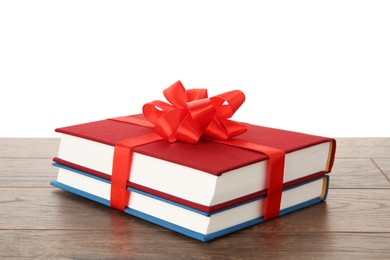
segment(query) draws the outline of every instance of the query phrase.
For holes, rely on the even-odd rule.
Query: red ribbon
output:
[[[212,141],[242,148],[259,152],[266,154],[269,158],[267,168],[267,196],[265,200],[264,213],[264,220],[268,220],[279,216],[282,195],[284,171],[285,153],[283,150],[246,141],[237,139],[230,140],[212,140]]]
[[[201,137],[212,139],[220,139],[224,140],[241,134],[247,131],[247,127],[240,123],[228,119],[233,115],[245,100],[244,94],[238,90],[228,92],[209,98],[206,89],[195,89],[185,90],[181,82],[178,81],[162,92],[170,104],[158,100],[148,103],[143,106],[143,114],[154,126],[155,132],[162,137],[170,142],[174,142],[178,140],[189,143],[197,143]]]
[[[162,140],[161,137],[153,133],[153,134],[144,135],[131,138],[125,139],[119,142],[115,145],[113,162],[113,166],[111,182],[110,207],[123,211],[124,211],[126,206],[129,204],[130,193],[127,189],[127,181],[129,180],[131,169],[133,153],[132,148],[138,146]]]
[[[155,134],[145,135],[120,141],[115,146],[113,164],[110,206],[119,210],[123,211],[129,203],[130,194],[126,187],[127,182],[130,178],[132,159],[132,148],[141,145],[166,139],[170,142],[181,141],[196,144],[201,137],[211,141],[239,147],[263,153],[269,156],[267,167],[267,180],[268,188],[264,211],[264,220],[268,220],[279,216],[283,183],[285,152],[282,150],[238,139],[226,139],[246,132],[247,128],[242,124],[229,119],[245,100],[244,94],[240,91],[231,91],[207,99],[207,89],[195,89],[185,90],[182,84],[178,81],[164,91],[165,97],[171,104],[160,101],[155,101],[145,104],[143,108],[144,115],[152,124],[144,120],[133,117],[123,117],[113,118],[113,120],[149,127],[154,127]]]

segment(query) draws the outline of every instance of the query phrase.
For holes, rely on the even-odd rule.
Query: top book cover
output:
[[[196,144],[179,141],[170,142],[165,139],[132,148],[134,152],[130,178],[128,185],[173,200],[178,200],[183,204],[206,212],[210,212],[266,193],[267,186],[266,173],[268,156],[259,152],[212,141],[207,139],[198,139]],[[147,122],[143,115],[135,115],[126,117],[108,119],[76,125],[59,128],[55,130],[62,134],[58,157],[54,158],[56,162],[100,176],[110,180],[113,165],[114,147],[118,142],[130,138],[155,133],[153,128],[135,123],[131,120],[127,122],[126,118]],[[286,154],[284,166],[283,188],[315,178],[331,171],[334,159],[336,144],[335,139],[290,131],[254,125],[246,123],[241,123],[247,130],[229,139],[259,144],[283,150]]]

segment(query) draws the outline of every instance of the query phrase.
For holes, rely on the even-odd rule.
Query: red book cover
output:
[[[181,142],[170,143],[164,140],[132,148],[134,152],[182,165],[214,175],[219,176],[226,172],[261,161],[267,160],[267,156],[258,152],[205,140],[201,140],[196,144],[192,144]],[[277,129],[249,124],[245,124],[248,129],[246,133],[234,138],[251,142],[284,150],[286,154],[291,152],[318,144],[331,142],[326,170],[319,172],[314,172],[310,175],[284,184],[285,187],[317,177],[331,171],[334,159],[335,151],[335,140],[330,138]],[[59,128],[55,131],[62,133],[113,146],[118,142],[124,139],[152,133],[153,129],[146,127],[109,119],[94,122]],[[216,205],[209,207],[195,203],[140,185],[130,183],[128,185],[183,204],[204,211],[209,212],[247,200],[266,193],[262,191]],[[54,158],[56,162],[109,179],[108,175],[71,162],[64,161],[60,158]],[[136,116],[142,118],[141,114]]]

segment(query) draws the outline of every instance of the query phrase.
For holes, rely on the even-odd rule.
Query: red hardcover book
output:
[[[134,154],[130,178],[128,182],[128,186],[187,206],[202,211],[210,213],[254,198],[266,194],[266,172],[268,157],[264,154],[250,150],[205,140],[200,140],[196,145],[182,142],[169,143],[166,139],[133,148]],[[61,164],[105,179],[110,180],[113,163],[114,147],[116,143],[124,139],[152,133],[153,129],[133,124],[108,119],[94,122],[59,128],[55,130],[62,134],[59,152],[54,161]],[[233,138],[280,149],[286,152],[283,189],[318,177],[330,172],[333,164],[336,144],[334,139],[312,135],[260,126],[246,124],[248,131],[243,134]],[[141,115],[134,116],[142,119]]]

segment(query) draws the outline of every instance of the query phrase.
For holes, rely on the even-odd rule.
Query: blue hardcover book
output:
[[[124,212],[159,225],[198,240],[203,241],[209,241],[214,239],[262,222],[263,219],[265,196],[260,196],[251,199],[244,202],[240,202],[232,206],[208,213],[134,188],[128,187],[130,194],[130,201]],[[109,206],[111,183],[109,180],[69,167],[57,163],[53,163],[59,168],[58,179],[50,183],[57,187],[80,196],[100,203]],[[312,179],[284,189],[282,195],[280,215],[282,215],[307,207],[325,200],[327,195],[329,178],[326,174],[318,178]]]

